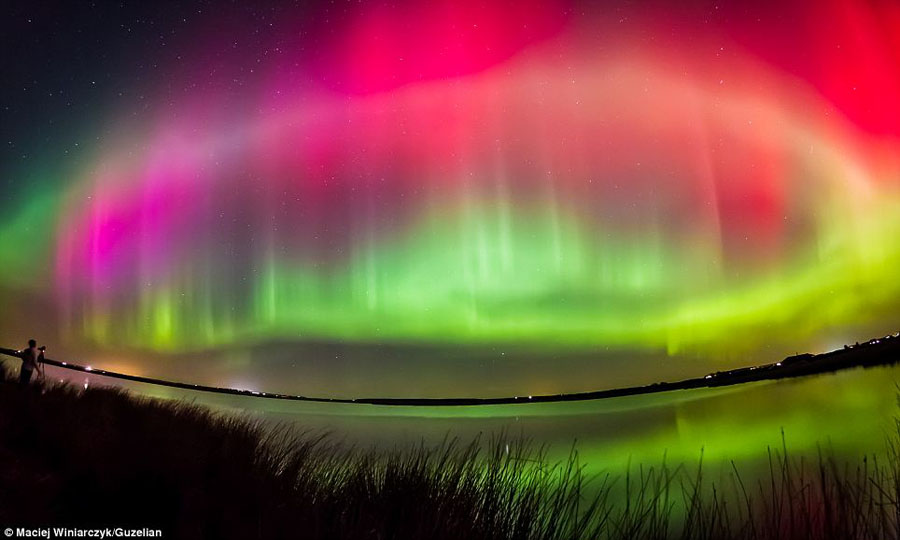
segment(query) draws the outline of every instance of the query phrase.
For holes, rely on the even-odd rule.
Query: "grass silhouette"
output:
[[[401,450],[363,449],[336,444],[325,436],[217,412],[193,404],[147,398],[118,389],[57,384],[20,388],[5,373],[0,384],[0,526],[159,527],[168,538],[461,539],[776,539],[897,538],[900,509],[900,439],[889,440],[886,460],[865,459],[856,464],[843,464],[823,452],[812,462],[789,456],[786,447],[769,451],[769,469],[762,479],[744,481],[736,467],[720,485],[706,480],[703,467],[638,466],[623,476],[586,477],[574,449],[568,460],[550,463],[543,448],[524,441],[507,446],[498,439],[465,443],[448,439],[441,444]]]

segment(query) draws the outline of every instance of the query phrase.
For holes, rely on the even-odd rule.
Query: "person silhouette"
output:
[[[19,385],[24,386],[28,385],[32,376],[34,371],[37,369],[40,375],[42,373],[41,362],[43,355],[43,350],[37,348],[36,340],[30,339],[28,342],[28,348],[18,351],[17,354],[22,360],[22,365],[20,370]]]

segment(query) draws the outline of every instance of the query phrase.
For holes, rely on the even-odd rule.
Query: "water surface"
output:
[[[589,472],[620,472],[628,463],[659,464],[665,455],[667,463],[694,465],[701,456],[714,469],[733,462],[751,470],[765,459],[767,448],[781,448],[783,436],[790,453],[814,458],[821,449],[853,462],[863,456],[884,451],[885,437],[892,431],[897,410],[897,383],[900,379],[900,366],[864,369],[857,368],[829,374],[777,381],[763,381],[725,388],[682,390],[664,393],[579,402],[480,406],[406,407],[298,402],[206,393],[110,379],[48,367],[48,376],[68,379],[80,385],[117,385],[148,396],[189,401],[219,410],[318,432],[325,431],[336,439],[362,447],[402,448],[421,443],[436,444],[447,436],[469,441],[476,437],[528,438],[539,444],[548,446],[552,458],[563,458],[574,445]]]

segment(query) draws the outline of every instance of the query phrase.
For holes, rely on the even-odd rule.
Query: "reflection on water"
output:
[[[436,443],[448,435],[467,441],[480,434],[489,435],[505,432],[508,437],[524,436],[550,447],[551,458],[564,457],[574,442],[589,472],[616,471],[630,463],[658,464],[665,453],[667,463],[695,463],[703,451],[705,464],[724,464],[731,460],[751,466],[766,457],[766,447],[781,447],[782,429],[790,452],[814,457],[819,446],[833,449],[838,456],[853,459],[883,450],[885,436],[890,433],[897,410],[897,389],[895,381],[900,381],[900,366],[865,369],[854,369],[832,374],[781,381],[767,381],[720,389],[701,389],[583,402],[461,407],[392,407],[368,405],[308,403],[205,393],[113,380],[48,367],[48,376],[70,379],[80,385],[117,384],[150,396],[191,401],[229,412],[234,412],[307,429],[329,431],[335,438],[360,446],[401,447],[421,442]]]

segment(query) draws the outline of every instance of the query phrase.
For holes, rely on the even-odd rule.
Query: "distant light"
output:
[[[86,366],[86,371],[92,371],[92,367],[90,366]]]
[[[776,365],[777,366],[781,366],[782,364],[781,362],[777,362]]]
[[[711,379],[712,377],[711,373],[710,375],[706,375],[705,378],[706,379]]]
[[[67,364],[67,362],[63,362],[65,361],[61,362],[61,365],[66,366]]]
[[[529,394],[528,399],[532,399],[532,396],[530,395]]]

